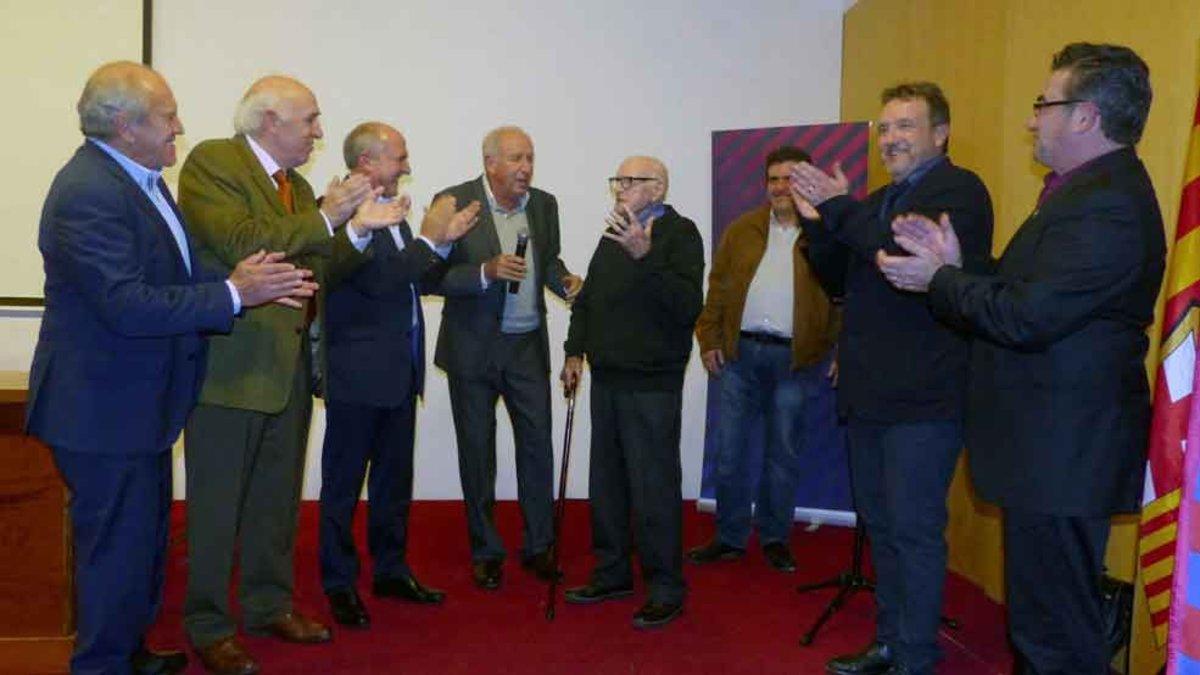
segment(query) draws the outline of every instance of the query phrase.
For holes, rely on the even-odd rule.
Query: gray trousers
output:
[[[514,434],[518,499],[524,521],[522,556],[526,557],[545,551],[553,541],[552,512],[553,453],[549,381],[546,358],[541,352],[539,333],[535,331],[516,335],[501,334],[489,345],[488,364],[484,372],[470,376],[453,375],[449,376],[449,391],[458,449],[460,475],[466,510],[472,561],[504,559],[506,551],[493,519],[496,473],[496,403],[501,397],[509,414]]]
[[[236,624],[227,601],[235,552],[239,553],[240,586],[238,596],[246,627],[262,626],[292,609],[293,581],[293,555],[312,399],[307,355],[303,353],[286,407],[277,414],[199,404],[188,421],[185,439],[187,506],[188,577],[184,606],[184,627],[192,644],[201,648],[236,632]]]
[[[651,603],[681,603],[685,597],[685,584],[682,572],[682,509],[680,443],[682,391],[639,391],[615,389],[593,380],[591,391],[591,438],[589,488],[595,568],[592,583],[607,587],[630,585],[632,580],[630,523]]]

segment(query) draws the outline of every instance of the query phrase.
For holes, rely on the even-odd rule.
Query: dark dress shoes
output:
[[[179,651],[151,651],[142,646],[130,659],[132,672],[136,675],[172,675],[183,671],[187,666],[188,660],[185,654]]]
[[[635,614],[633,618],[633,624],[635,628],[643,629],[661,627],[677,618],[682,612],[683,607],[682,603],[668,603],[646,602]]]
[[[773,542],[763,546],[763,553],[769,565],[775,569],[784,572],[794,572],[798,566],[790,550],[786,544],[781,542]]]
[[[399,599],[422,604],[439,604],[443,602],[445,595],[443,591],[423,586],[413,575],[401,576],[403,577],[379,578],[374,580],[372,590],[374,596]]]
[[[626,597],[633,594],[633,585],[615,586],[604,586],[589,582],[589,585],[572,588],[565,591],[564,598],[566,602],[574,604],[592,604],[604,601]]]
[[[248,628],[247,632],[254,635],[271,636],[286,642],[302,644],[309,644],[322,643],[331,640],[332,635],[328,627],[323,624],[295,612],[289,612],[264,625]]]
[[[234,636],[228,636],[204,647],[195,649],[197,655],[206,671],[220,675],[253,675],[259,672],[259,667]]]
[[[704,545],[689,550],[686,555],[689,561],[696,564],[706,564],[718,561],[739,559],[745,554],[744,549],[724,544],[715,538]]]
[[[840,656],[830,660],[826,664],[826,672],[835,675],[881,675],[889,672],[895,664],[895,657],[893,652],[887,645],[875,642],[858,654]]]
[[[562,578],[562,571],[556,567],[551,550],[548,549],[543,551],[522,559],[522,566],[531,572],[538,578],[547,582]]]
[[[367,629],[370,625],[370,619],[366,609],[356,591],[352,588],[330,590],[327,595],[333,618],[340,625],[353,629]]]
[[[472,573],[474,583],[479,587],[486,590],[495,590],[500,587],[502,578],[502,561],[495,559],[487,559],[483,560],[472,562]]]

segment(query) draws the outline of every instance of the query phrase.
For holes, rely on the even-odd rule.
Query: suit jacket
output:
[[[418,295],[445,270],[445,263],[427,243],[413,237],[406,221],[399,226],[404,248],[397,248],[389,231],[376,230],[365,252],[370,260],[343,279],[331,279],[331,290],[327,295],[324,330],[326,353],[326,400],[382,407],[396,407],[422,393],[425,367],[424,318]],[[414,307],[418,321],[413,325]]]
[[[916,180],[888,209],[883,208],[891,186],[878,189],[860,203],[847,196],[834,197],[820,205],[821,225],[851,249],[845,283],[842,329],[839,342],[839,413],[884,424],[942,420],[960,420],[964,414],[969,354],[968,336],[932,315],[924,295],[895,290],[876,268],[874,255],[880,247],[894,254],[902,253],[893,240],[890,221],[899,213],[918,212],[936,219],[943,211],[949,214],[963,249],[965,268],[978,271],[986,268],[990,257],[993,223],[992,208],[987,189],[975,174],[942,159]]]
[[[448,260],[449,267],[437,290],[446,299],[434,358],[435,364],[451,375],[465,376],[482,372],[486,356],[485,346],[499,333],[508,284],[504,282],[492,282],[486,290],[480,286],[480,265],[502,252],[495,225],[490,212],[481,177],[449,188],[440,193],[454,195],[460,208],[475,199],[483,205],[478,224],[457,242]],[[566,296],[562,280],[569,272],[560,258],[560,239],[557,204],[553,195],[532,187],[526,208],[531,246],[536,254],[536,278],[524,282],[547,288],[560,297]],[[546,370],[549,371],[549,350],[545,316],[546,309],[544,294],[537,293],[537,307],[541,315],[540,342]]]
[[[193,148],[180,173],[180,203],[191,233],[197,242],[196,256],[206,264],[221,270],[231,270],[237,262],[261,249],[285,252],[293,263],[312,270],[321,287],[317,301],[318,315],[323,310],[324,280],[333,267],[351,269],[367,260],[339,230],[332,238],[318,209],[312,188],[296,170],[287,171],[293,186],[295,214],[288,214],[273,183],[241,134],[230,139],[207,140]],[[200,399],[202,403],[275,414],[285,408],[295,374],[304,328],[305,312],[271,303],[246,310],[229,335],[211,337],[208,371]]]
[[[113,454],[152,454],[168,450],[178,436],[196,400],[205,366],[205,346],[201,331],[228,331],[233,323],[233,302],[221,277],[204,271],[191,240],[192,272],[188,272],[171,231],[156,208],[120,165],[93,143],[85,142],[55,177],[44,205],[39,230],[39,248],[44,259],[46,305],[32,365],[26,429],[48,444],[78,452]],[[165,184],[159,186],[170,201]]]
[[[1149,388],[1143,361],[1148,345],[1144,329],[1150,324],[1164,268],[1165,246],[1161,217],[1151,180],[1131,147],[1104,155],[1069,177],[1019,228],[991,274],[973,274],[947,266],[937,272],[930,289],[930,302],[938,314],[963,323],[976,335],[971,370],[972,378],[966,431],[973,478],[982,497],[1006,507],[1067,516],[1096,516],[1137,509],[1142,491],[1150,404]]]

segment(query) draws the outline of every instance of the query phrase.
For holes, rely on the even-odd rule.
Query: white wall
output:
[[[559,197],[565,263],[582,275],[596,243],[610,199],[604,182],[626,154],[654,154],[671,169],[671,204],[697,223],[711,252],[711,130],[834,121],[838,119],[843,0],[766,0],[735,5],[713,0],[659,2],[609,2],[577,7],[559,2],[427,3],[294,1],[289,3],[173,0],[155,3],[154,64],[172,83],[187,132],[180,145],[181,155],[203,138],[231,135],[233,106],[251,80],[271,72],[290,73],[309,84],[319,99],[326,139],[304,171],[317,189],[344,169],[339,160],[341,137],[358,122],[372,118],[389,122],[406,133],[415,174],[410,190],[419,204],[439,189],[480,173],[479,143],[486,130],[503,123],[520,123],[534,136],[537,185]],[[421,499],[461,498],[446,381],[441,371],[431,368],[425,405],[419,412],[415,495]],[[685,384],[683,438],[684,496],[698,495],[704,429],[705,375],[694,353]],[[578,400],[569,495],[586,496],[589,424],[587,386]],[[498,409],[498,498],[515,498],[511,431],[504,410]],[[560,366],[569,310],[552,298],[548,317],[554,374]],[[317,496],[323,412],[318,404],[309,450],[305,496]],[[430,351],[440,322],[440,299],[425,300]],[[555,397],[555,447],[560,457],[565,407]],[[0,368],[11,349],[0,345]]]

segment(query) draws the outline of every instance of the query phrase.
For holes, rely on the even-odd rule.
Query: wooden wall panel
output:
[[[844,120],[873,119],[877,113],[879,89],[901,79],[933,79],[944,87],[952,107],[951,155],[956,162],[977,171],[988,186],[996,206],[996,251],[1001,251],[1035,201],[1044,170],[1031,159],[1032,143],[1025,126],[1032,99],[1041,90],[1053,53],[1069,41],[1119,42],[1133,47],[1150,65],[1155,98],[1144,138],[1138,149],[1152,176],[1170,233],[1177,216],[1185,153],[1200,72],[1200,3],[1190,0],[1059,0],[1051,4],[1041,0],[860,0],[845,16],[841,115]],[[992,597],[1003,598],[999,520],[994,509],[976,499],[961,464],[950,493],[951,517],[948,533],[951,568],[978,583]],[[1135,573],[1136,521],[1132,516],[1116,519],[1108,553],[1108,564],[1114,575],[1128,579]],[[1132,673],[1155,673],[1163,658],[1149,635],[1148,616],[1139,593],[1133,638]],[[872,165],[872,187],[887,181],[877,158]],[[1149,355],[1148,368],[1157,355]]]

